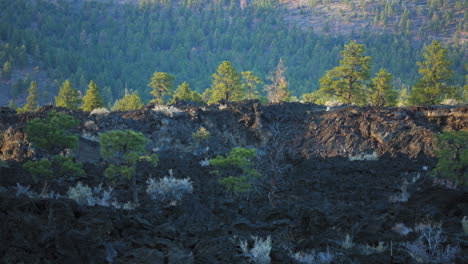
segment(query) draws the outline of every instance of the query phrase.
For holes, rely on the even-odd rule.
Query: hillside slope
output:
[[[132,129],[144,133],[150,140],[149,148],[158,153],[161,159],[158,168],[141,167],[138,181],[141,206],[129,211],[101,206],[81,206],[64,196],[56,199],[31,198],[24,194],[15,197],[16,184],[29,185],[34,192],[41,189],[16,161],[10,160],[8,169],[0,165],[0,236],[4,239],[0,246],[0,261],[7,263],[67,262],[73,263],[246,263],[248,258],[243,256],[238,238],[252,242],[251,236],[272,237],[272,264],[298,264],[292,257],[292,252],[331,252],[336,263],[413,263],[403,244],[415,240],[417,233],[412,231],[405,237],[392,229],[399,223],[414,229],[417,225],[440,222],[448,244],[460,246],[456,263],[466,263],[468,246],[459,221],[468,213],[467,188],[447,189],[435,185],[427,170],[434,165],[434,148],[433,135],[443,129],[456,130],[468,128],[468,107],[448,108],[441,107],[394,109],[344,108],[330,111],[314,105],[286,104],[263,106],[254,101],[242,104],[231,104],[219,109],[206,109],[185,105],[164,109],[151,106],[139,111],[95,115],[45,107],[37,113],[18,115],[3,107],[0,112],[1,159],[22,159],[36,155],[27,142],[23,130],[26,121],[43,116],[54,109],[81,118],[79,159],[85,162],[86,176],[76,179],[57,179],[50,188],[61,195],[78,181],[93,186],[114,186],[112,197],[123,203],[130,198],[127,184],[114,184],[102,175],[104,167],[99,155],[98,133],[114,129]],[[210,166],[202,166],[200,162],[238,146],[258,147],[259,168],[266,168],[257,189],[249,195],[236,196],[224,192]],[[191,178],[195,192],[176,204],[165,204],[151,200],[145,192],[147,177],[164,177],[171,168],[177,178]],[[211,133],[207,148],[196,145],[191,136],[202,125]],[[403,182],[410,183],[404,188],[409,196],[408,202],[395,202],[391,198],[401,194]],[[352,235],[354,244],[346,250],[341,246],[346,234]],[[365,245],[375,246],[382,241],[386,247],[378,254]],[[367,161],[361,154],[369,154]]]

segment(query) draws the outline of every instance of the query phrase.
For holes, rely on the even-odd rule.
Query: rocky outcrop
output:
[[[141,110],[129,112],[117,112],[89,115],[83,112],[68,112],[82,120],[79,130],[83,147],[79,150],[82,160],[95,160],[99,158],[97,148],[99,133],[114,129],[132,129],[143,133],[151,140],[150,148],[159,153],[170,151],[188,153],[200,152],[199,147],[208,148],[210,153],[224,153],[235,146],[253,146],[259,148],[271,148],[281,143],[288,145],[287,151],[290,157],[297,159],[319,157],[344,157],[375,153],[379,156],[388,155],[393,157],[404,155],[410,158],[424,157],[434,157],[434,135],[444,130],[468,129],[468,107],[446,107],[438,106],[422,108],[369,108],[347,107],[327,111],[324,107],[311,104],[287,103],[264,106],[255,101],[245,103],[216,106],[206,108],[182,104],[169,107],[150,105]],[[18,115],[10,111],[0,111],[0,132],[3,136],[0,142],[0,157],[4,159],[22,160],[33,155],[23,132],[27,120],[45,116],[50,110],[68,111],[64,109],[55,109],[51,107],[46,107],[35,113]],[[201,127],[207,128],[211,135],[205,146],[197,146],[191,136]]]

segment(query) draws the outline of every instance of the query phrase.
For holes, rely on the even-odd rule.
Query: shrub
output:
[[[181,179],[177,179],[172,176],[172,172],[170,172],[170,176],[159,179],[150,178],[147,182],[148,186],[146,192],[155,200],[166,202],[172,202],[181,200],[186,194],[191,194],[193,191],[193,187],[190,178]]]
[[[107,190],[102,189],[102,187],[100,184],[98,187],[92,188],[86,185],[84,185],[80,182],[78,182],[75,187],[70,187],[67,193],[68,198],[76,201],[80,205],[92,206],[99,205],[108,207],[111,206],[111,198],[112,188],[109,187]]]
[[[444,131],[441,135],[437,136],[437,145],[438,149],[437,154],[438,161],[436,167],[432,172],[432,176],[447,178],[461,185],[468,185],[468,131],[460,130],[456,132],[450,132]]]
[[[268,264],[272,261],[271,260],[269,255],[271,250],[272,244],[271,238],[269,235],[264,241],[263,239],[256,237],[251,237],[255,240],[254,241],[253,247],[249,249],[248,247],[248,243],[249,242],[240,240],[240,247],[244,255],[245,256],[249,258],[253,263],[260,264]]]
[[[334,258],[334,257],[327,249],[327,252],[317,252],[313,251],[309,253],[299,252],[289,255],[299,263],[310,264],[328,264],[332,262]]]
[[[25,195],[31,198],[33,198],[37,197],[37,194],[36,194],[29,189],[31,187],[29,186],[24,186],[18,183],[15,185],[17,186],[16,197],[18,197],[24,194]]]
[[[198,132],[192,133],[192,137],[194,141],[198,144],[200,144],[205,143],[210,136],[212,134],[206,129],[207,128],[201,127],[196,131]]]
[[[406,226],[402,223],[398,223],[391,229],[395,232],[403,236],[405,236],[409,234],[409,233],[413,231],[412,229]]]
[[[354,245],[352,237],[351,237],[348,233],[345,238],[341,243],[342,248],[347,249],[351,249],[353,246]]]
[[[457,254],[459,251],[459,247],[457,246],[446,245],[445,248],[443,245],[446,241],[446,237],[442,233],[441,227],[435,227],[428,225],[430,226],[424,226],[419,228],[420,235],[416,241],[404,243],[403,246],[410,255],[419,263],[429,263],[444,264],[453,263]]]
[[[229,154],[225,157],[218,155],[216,158],[209,160],[211,166],[217,169],[213,171],[213,173],[224,177],[218,180],[226,189],[227,192],[242,193],[250,191],[252,187],[252,182],[260,175],[254,167],[257,154],[257,149],[237,148],[233,148]]]
[[[365,245],[361,247],[361,253],[364,255],[369,255],[377,253],[383,253],[386,249],[387,248],[384,243],[385,242],[379,241],[378,245],[377,246]]]

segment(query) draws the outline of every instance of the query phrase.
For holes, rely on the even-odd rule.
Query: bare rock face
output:
[[[285,149],[292,158],[299,159],[317,157],[345,157],[375,153],[379,156],[387,154],[393,157],[404,155],[411,159],[419,156],[434,157],[434,135],[444,130],[468,129],[468,107],[443,107],[439,106],[420,108],[369,108],[345,107],[328,111],[323,107],[311,104],[287,103],[264,106],[255,101],[245,103],[224,105],[222,110],[216,107],[204,108],[187,105],[172,106],[168,107],[151,105],[139,111],[123,112],[115,112],[104,115],[97,114],[87,115],[82,112],[68,112],[81,120],[80,136],[82,141],[94,142],[97,149],[99,133],[115,129],[130,129],[144,133],[150,140],[150,148],[159,153],[170,151],[189,153],[198,152],[197,148],[208,148],[215,153],[223,153],[235,146],[254,146],[258,148],[271,148],[280,140],[289,146]],[[0,158],[5,159],[22,160],[33,155],[23,132],[26,121],[36,117],[41,117],[54,108],[47,107],[36,113],[17,115],[11,112],[0,112],[0,133],[4,135],[0,145]],[[197,146],[191,136],[201,127],[207,128],[211,135],[205,146]],[[65,109],[54,109],[61,111]]]

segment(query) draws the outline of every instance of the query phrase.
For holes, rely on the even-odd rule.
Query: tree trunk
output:
[[[136,206],[139,203],[138,198],[138,193],[137,186],[136,175],[133,175],[132,178],[132,184],[131,182],[133,195],[133,200]]]
[[[41,191],[41,196],[45,196],[47,194],[48,186],[48,180],[46,177],[44,183],[42,190]]]

